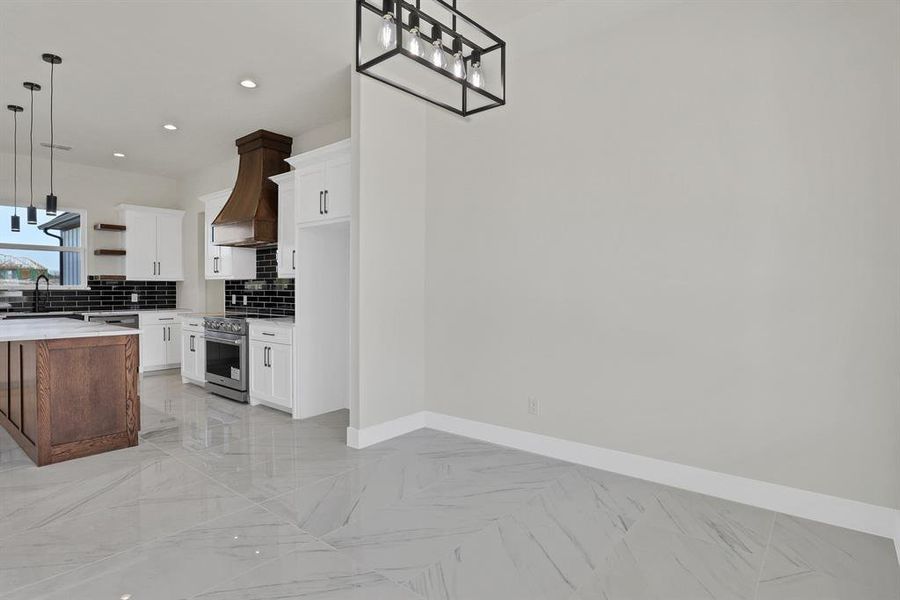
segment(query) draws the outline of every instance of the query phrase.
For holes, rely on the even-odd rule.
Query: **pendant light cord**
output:
[[[31,92],[30,122],[30,206],[33,206],[33,132],[34,110],[33,111],[34,103],[34,90],[32,87]]]
[[[50,146],[50,194],[53,195],[53,169],[54,147],[53,107],[53,97],[54,87],[53,82],[54,64],[51,60],[50,95],[50,125],[51,129]]]
[[[13,181],[14,185],[14,215],[17,215],[17,120],[18,112],[14,111],[14,151],[13,155],[14,169],[14,177]]]

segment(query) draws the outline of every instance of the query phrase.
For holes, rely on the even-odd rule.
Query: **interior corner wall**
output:
[[[351,427],[364,428],[423,410],[425,365],[424,299],[425,285],[425,107],[422,102],[373,80],[353,74],[353,136],[358,196],[354,208],[351,246],[353,259],[351,297],[353,315],[351,320],[355,381],[351,388]]]
[[[431,109],[427,117],[426,409],[698,467],[890,507],[899,507],[900,465],[900,235],[900,16],[897,2],[694,2],[671,5],[598,34],[604,15],[599,3],[564,2],[503,32],[509,43],[509,105],[465,120]],[[579,30],[548,40],[547,19],[577,23]],[[528,414],[528,397],[540,401],[540,416]],[[395,178],[410,172],[383,165]]]

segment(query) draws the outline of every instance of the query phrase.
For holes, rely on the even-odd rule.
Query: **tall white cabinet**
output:
[[[227,280],[254,279],[256,275],[256,250],[252,248],[240,248],[215,245],[215,228],[213,222],[227,201],[231,193],[231,188],[200,197],[200,201],[205,205],[205,229],[205,278],[209,280]]]
[[[286,159],[294,170],[271,178],[279,185],[279,277],[295,277],[296,301],[292,356],[259,338],[251,341],[251,371],[251,397],[267,398],[270,404],[279,384],[284,385],[287,380],[274,377],[279,365],[288,359],[293,366],[292,399],[294,418],[306,418],[349,407],[350,377],[349,351],[350,347],[350,223],[352,199],[350,140],[344,141]],[[258,384],[253,383],[255,371],[260,371]]]
[[[184,211],[122,204],[118,208],[126,228],[124,235],[125,257],[125,277],[130,280],[179,281],[184,279],[182,248],[183,231],[182,227]]]

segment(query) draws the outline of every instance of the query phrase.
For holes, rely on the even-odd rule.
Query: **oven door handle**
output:
[[[243,339],[235,340],[220,338],[213,336],[207,334],[206,338],[207,342],[219,343],[236,346],[243,346],[245,342]]]

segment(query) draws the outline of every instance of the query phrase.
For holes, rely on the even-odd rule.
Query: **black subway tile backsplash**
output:
[[[69,290],[51,289],[48,294],[41,287],[41,305],[38,310],[42,312],[49,311],[77,311],[174,309],[176,305],[176,282],[140,281],[125,281],[111,280],[90,276],[87,290]],[[9,312],[30,312],[34,310],[34,290],[23,290],[22,297],[6,297],[1,300],[10,303]],[[134,293],[138,295],[138,301],[133,303],[130,296]]]
[[[257,249],[257,280],[225,281],[225,308],[227,316],[259,315],[264,316],[294,316],[294,279],[277,279],[277,248]],[[232,294],[237,296],[238,303],[234,305],[230,303]],[[247,306],[243,305],[243,296],[247,296]]]

